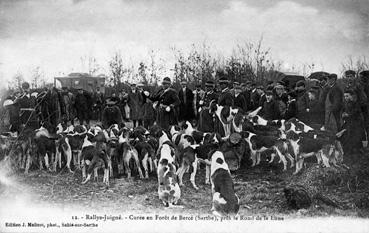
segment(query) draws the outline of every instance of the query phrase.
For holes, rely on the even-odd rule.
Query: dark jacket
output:
[[[258,104],[260,104],[260,96],[261,98],[260,94],[258,94],[256,90],[255,91],[250,93],[251,103],[252,107],[251,105],[251,110],[254,110],[260,106],[263,106]]]
[[[340,123],[340,119],[343,106],[343,91],[339,88],[337,84],[336,84],[332,87],[327,89],[328,93],[327,92],[327,97],[331,103],[331,106],[326,110],[328,111],[332,113],[333,113],[334,117],[335,117],[338,124]]]
[[[230,90],[228,89],[224,90],[220,93],[218,100],[218,105],[225,106],[233,106],[234,104],[234,97]]]
[[[262,113],[261,112],[262,117],[266,119],[267,120],[273,120],[280,119],[281,115],[280,115],[278,103],[275,101],[273,100],[269,102],[265,101],[262,110],[261,109]]]
[[[194,96],[193,91],[187,87],[186,86],[185,93],[184,92],[182,88],[179,91],[178,96],[180,101],[179,108],[179,117],[178,115],[179,120],[190,121],[195,117],[194,110],[194,104],[193,106]]]
[[[249,91],[250,90],[246,90],[241,93],[241,96],[242,94],[245,99],[247,108],[251,108],[252,107],[251,96],[251,90]]]
[[[300,120],[304,122],[308,121],[307,120],[307,114],[306,116],[307,111],[306,111],[308,104],[309,98],[308,100],[308,95],[306,91],[302,91],[304,92],[297,92],[296,105],[297,103],[297,113],[296,117]]]
[[[235,96],[234,103],[234,107],[237,107],[241,109],[245,112],[247,111],[247,103],[243,95],[241,94],[239,94],[236,98]]]
[[[207,107],[209,107],[210,102],[213,100],[215,100],[217,102],[219,97],[219,93],[215,92],[217,91],[212,91],[210,92],[206,92],[203,99],[203,103],[202,106]]]
[[[161,127],[168,130],[170,125],[174,125],[178,123],[177,109],[180,103],[177,92],[173,88],[169,88],[165,90],[162,88],[157,91],[153,96],[149,97],[153,102],[158,101],[157,110],[157,124]],[[166,107],[167,107],[171,108],[169,112],[166,111]]]
[[[295,118],[297,113],[297,107],[296,100],[294,99],[292,100],[291,101],[287,103],[287,107],[286,112],[284,118],[284,119],[289,120],[287,119]]]
[[[306,112],[306,121],[305,123],[313,127],[314,129],[314,125],[316,126],[320,126],[319,129],[324,123],[324,110],[323,105],[320,101],[319,99],[311,100],[309,98],[307,105],[308,112]]]
[[[130,109],[130,118],[133,120],[142,120],[143,118],[144,111],[143,107],[145,98],[144,97],[143,92],[136,90],[136,92],[135,93],[131,92],[128,94],[128,98],[127,102]]]

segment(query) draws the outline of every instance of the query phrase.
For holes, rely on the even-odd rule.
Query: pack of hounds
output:
[[[45,124],[33,132],[31,136],[19,141],[13,152],[19,157],[20,166],[27,174],[33,162],[40,170],[45,166],[48,170],[55,172],[62,169],[66,169],[70,172],[82,171],[82,184],[89,182],[92,176],[97,182],[100,168],[103,172],[103,181],[108,187],[110,180],[124,173],[129,179],[132,175],[132,171],[137,171],[133,175],[138,173],[139,179],[147,179],[150,175],[157,176],[158,184],[158,196],[166,207],[182,207],[179,203],[184,174],[190,172],[190,181],[194,189],[199,189],[195,181],[197,170],[206,167],[205,184],[211,184],[212,196],[212,212],[216,215],[236,215],[239,210],[239,199],[235,192],[231,171],[243,168],[248,164],[252,167],[259,165],[261,160],[265,160],[272,164],[277,156],[277,163],[282,163],[281,169],[285,170],[295,167],[294,175],[304,168],[304,161],[309,157],[315,156],[319,166],[343,166],[343,152],[339,139],[343,131],[336,134],[320,130],[315,130],[297,119],[268,121],[257,115],[260,108],[252,112],[244,113],[230,107],[215,105],[215,112],[224,113],[221,119],[224,128],[230,132],[224,137],[214,132],[201,132],[195,128],[188,122],[165,129],[155,125],[148,129],[141,127],[130,129],[123,124],[114,124],[105,129],[98,124],[87,128],[83,125],[69,126],[61,124],[57,125],[56,134],[50,134],[49,125]],[[7,135],[3,134],[0,139],[1,150],[4,151],[11,146]]]

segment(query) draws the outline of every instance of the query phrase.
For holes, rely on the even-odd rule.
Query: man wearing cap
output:
[[[180,101],[179,108],[179,113],[178,120],[181,121],[187,121],[191,122],[194,118],[195,117],[194,108],[194,96],[193,91],[189,88],[187,86],[187,81],[183,80],[182,82],[181,80],[181,88],[179,91],[178,96]]]
[[[236,82],[234,82],[234,107],[236,107],[240,109],[244,112],[246,112],[248,107],[246,101],[244,97],[241,93],[242,93],[242,89],[240,83]]]
[[[143,93],[142,88],[143,84],[140,83],[137,87],[135,83],[131,84],[131,91],[128,95],[128,98],[127,103],[130,109],[130,118],[133,122],[133,127],[140,126],[144,125],[143,124],[143,117],[144,111],[143,106],[145,102]]]
[[[221,92],[218,99],[218,105],[225,106],[233,106],[234,104],[234,98],[229,88],[229,80],[225,77],[223,77],[219,79],[219,83],[221,90]]]
[[[330,74],[328,77],[327,87],[326,92],[326,94],[322,95],[326,97],[323,99],[325,107],[325,118],[324,129],[327,130],[334,132],[332,133],[337,133],[339,128],[341,125],[341,113],[343,105],[343,92],[338,86],[336,82],[337,80],[337,75],[335,74]]]
[[[175,125],[178,123],[177,116],[177,109],[180,103],[177,92],[171,86],[171,81],[169,77],[165,77],[162,83],[162,87],[153,95],[148,97],[153,101],[158,101],[157,108],[157,124],[164,129],[169,130],[169,125]]]

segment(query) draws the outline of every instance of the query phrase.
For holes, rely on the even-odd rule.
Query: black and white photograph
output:
[[[369,0],[0,0],[0,232],[257,232],[369,232]]]

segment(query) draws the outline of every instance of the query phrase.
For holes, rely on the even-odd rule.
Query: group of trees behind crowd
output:
[[[186,52],[183,50],[171,47],[174,58],[174,63],[169,66],[164,59],[160,58],[159,52],[152,50],[148,53],[148,57],[137,64],[125,62],[126,54],[122,51],[117,51],[113,54],[108,62],[108,70],[104,69],[93,56],[84,56],[80,58],[82,67],[84,67],[84,71],[93,76],[97,76],[101,73],[107,73],[106,80],[107,85],[118,90],[124,88],[124,84],[130,82],[142,82],[146,85],[157,86],[163,77],[168,75],[168,70],[175,86],[179,84],[180,81],[185,80],[192,86],[199,84],[204,85],[206,81],[211,80],[215,81],[220,77],[227,77],[228,80],[242,83],[246,81],[252,81],[257,84],[266,84],[267,81],[276,79],[277,71],[284,69],[282,61],[278,61],[273,59],[270,49],[263,46],[262,38],[255,43],[247,42],[235,46],[230,55],[219,54],[215,53],[215,49],[211,46],[205,43],[198,45],[192,44],[190,49]],[[10,90],[18,90],[23,81],[30,81],[32,89],[42,88],[49,85],[53,85],[53,83],[48,84],[47,80],[51,81],[51,77],[46,77],[41,67],[36,67],[31,72],[30,77],[25,78],[21,72],[17,72],[15,76],[9,81],[8,86]],[[341,64],[341,71],[350,70],[354,70],[358,72],[369,69],[369,61],[364,57],[355,58],[349,57]],[[289,67],[289,71],[297,72],[304,76],[316,71],[324,70],[324,64],[319,65],[312,63],[306,63]]]

